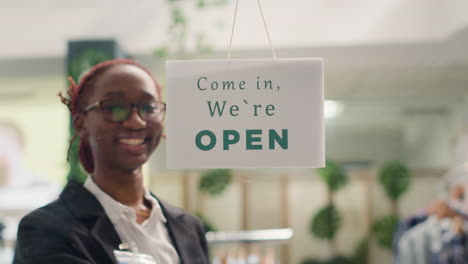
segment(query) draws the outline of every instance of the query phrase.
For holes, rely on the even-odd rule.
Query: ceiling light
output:
[[[331,100],[325,100],[324,107],[324,116],[326,119],[335,118],[341,114],[343,109],[343,105],[342,102]]]

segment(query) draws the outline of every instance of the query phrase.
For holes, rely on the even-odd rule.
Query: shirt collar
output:
[[[115,200],[109,195],[99,188],[90,175],[89,175],[86,180],[83,186],[89,191],[93,194],[100,203],[104,209],[111,222],[115,224],[122,217],[130,215],[134,218],[135,214],[132,208],[119,202]],[[154,218],[159,219],[165,223],[167,222],[160,205],[157,199],[145,188],[144,198],[150,202],[152,207],[151,214],[149,219]]]
[[[167,222],[167,219],[165,217],[159,202],[145,187],[145,191],[144,198],[149,201],[152,207],[150,218],[153,215],[160,219],[165,223]]]

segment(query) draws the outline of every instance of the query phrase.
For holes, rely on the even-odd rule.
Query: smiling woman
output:
[[[90,172],[95,171],[98,175],[100,170],[125,166],[128,170],[132,171],[139,167],[147,160],[158,144],[162,134],[162,122],[165,110],[159,96],[157,83],[142,69],[129,64],[115,65],[109,68],[96,80],[89,80],[95,88],[92,94],[85,89],[82,100],[77,100],[75,107],[80,114],[74,116],[74,123],[81,140],[80,150],[83,154],[79,156],[82,160],[91,160],[86,155],[94,157],[92,167],[85,168]],[[141,159],[133,165],[129,165],[137,156]],[[139,141],[143,140],[137,145],[131,144]],[[137,111],[133,111],[136,105]],[[95,168],[99,166],[104,168]]]
[[[60,97],[70,110],[73,118],[73,123],[80,139],[79,157],[89,176],[83,185],[70,180],[58,200],[27,215],[20,223],[14,263],[121,263],[119,249],[124,245],[133,245],[130,249],[154,261],[149,263],[208,263],[207,246],[201,222],[195,217],[158,199],[143,186],[142,166],[149,158],[158,145],[162,136],[165,111],[165,104],[161,100],[161,88],[148,71],[142,66],[130,60],[111,60],[97,65],[84,76],[77,85],[73,82],[68,92],[70,99]]]

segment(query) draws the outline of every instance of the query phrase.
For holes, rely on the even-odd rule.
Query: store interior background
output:
[[[373,220],[390,213],[391,206],[377,179],[379,167],[387,161],[399,160],[410,168],[413,176],[410,188],[400,201],[400,216],[404,218],[425,207],[439,195],[442,177],[448,170],[468,160],[468,44],[468,1],[414,0],[354,1],[262,0],[262,5],[273,45],[279,58],[319,57],[324,59],[326,110],[326,156],[344,165],[350,183],[336,193],[335,202],[344,220],[336,238],[336,250],[341,255],[349,255],[370,230]],[[156,0],[128,1],[22,1],[0,1],[0,33],[0,124],[11,123],[21,131],[22,139],[21,157],[16,162],[25,168],[8,181],[0,179],[0,220],[8,225],[4,233],[6,248],[1,249],[0,263],[10,257],[16,231],[13,227],[20,216],[56,197],[66,180],[69,119],[66,107],[60,103],[57,93],[66,89],[65,58],[68,39],[115,39],[128,54],[149,68],[164,85],[165,60],[153,54],[154,50],[167,44],[174,53],[172,59],[226,59],[235,0],[177,1]],[[159,197],[192,212],[201,211],[221,231],[292,227],[294,235],[287,245],[278,251],[284,263],[298,263],[309,257],[324,259],[334,254],[329,243],[313,237],[309,231],[310,221],[315,212],[326,204],[326,188],[314,169],[236,169],[233,183],[218,197],[202,197],[196,192],[200,170],[174,171],[165,168],[165,146],[164,141],[146,167],[146,183]],[[240,0],[232,48],[232,58],[271,58],[268,42],[256,1]],[[188,25],[183,51],[172,45],[168,29],[171,19],[171,3],[179,6],[185,12]],[[369,263],[391,263],[393,254],[370,239]],[[6,150],[11,137],[0,137],[0,166],[12,152]],[[206,8],[199,8],[196,2],[207,2]],[[208,48],[202,52],[196,47],[201,43]]]

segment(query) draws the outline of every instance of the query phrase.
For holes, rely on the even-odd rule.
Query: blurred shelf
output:
[[[269,229],[257,230],[241,231],[219,232],[209,232],[205,235],[207,239],[210,244],[225,243],[247,243],[270,242],[286,242],[291,239],[294,233],[291,228],[287,228],[283,229]]]

